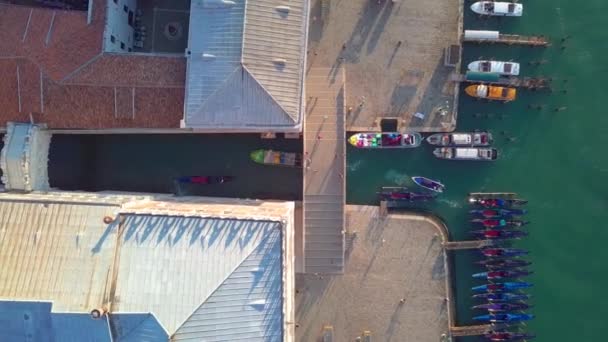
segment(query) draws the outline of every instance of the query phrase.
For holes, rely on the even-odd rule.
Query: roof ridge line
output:
[[[207,102],[215,96],[219,91],[224,89],[228,82],[241,67],[243,67],[242,63],[238,63],[240,64],[226,77],[224,79],[221,83],[212,93],[208,95],[206,99],[200,103],[197,110],[205,106]],[[186,87],[184,84],[184,88]]]
[[[98,54],[94,56],[90,59],[78,67],[63,78],[57,81],[59,83],[63,83],[71,78],[72,78],[86,67],[90,65],[102,56],[105,55],[103,51]]]
[[[234,272],[240,267],[241,267],[246,260],[265,242],[272,236],[272,231],[276,227],[271,227],[267,233],[251,251],[251,252],[242,259],[234,268],[218,285],[208,296],[201,301],[201,302],[194,310],[182,323],[178,325],[174,332],[169,335],[171,340],[179,330],[190,318],[194,316],[195,312],[203,306],[209,298],[213,296],[218,290],[226,281],[227,279],[231,277]],[[282,227],[282,223],[276,222],[278,224]],[[280,233],[282,240],[282,232]]]
[[[252,79],[263,89],[265,94],[282,110],[284,115],[285,115],[295,124],[299,123],[298,120],[294,119],[289,113],[277,100],[261,83],[254,75],[246,66],[244,63],[241,63],[243,68]]]
[[[143,319],[134,327],[126,334],[122,335],[121,338],[122,339],[126,338],[128,336],[138,329],[146,320],[150,319],[151,313],[147,313],[145,318]],[[118,338],[118,336],[114,336],[113,332],[111,331],[112,338]],[[109,315],[110,321],[111,319],[111,315]],[[158,323],[162,326],[162,324]]]

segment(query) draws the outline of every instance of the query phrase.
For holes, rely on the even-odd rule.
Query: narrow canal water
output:
[[[504,33],[543,34],[551,38],[554,45],[546,49],[484,45],[480,46],[465,45],[463,64],[481,57],[516,61],[522,64],[521,74],[525,76],[541,75],[553,77],[553,93],[520,91],[515,103],[499,104],[476,101],[461,93],[458,131],[489,129],[494,133],[497,147],[501,152],[501,159],[493,163],[472,163],[435,160],[428,145],[413,150],[387,151],[348,150],[347,202],[357,204],[377,204],[375,192],[382,185],[411,185],[410,176],[421,175],[442,180],[447,186],[447,191],[437,202],[426,208],[436,213],[447,222],[454,239],[468,239],[466,193],[480,191],[512,191],[529,200],[530,236],[514,245],[531,250],[532,269],[536,272],[529,280],[534,283],[532,304],[536,306],[530,311],[538,316],[525,329],[538,334],[537,341],[605,341],[605,323],[608,312],[604,295],[608,285],[607,267],[608,251],[605,245],[608,240],[608,154],[604,150],[608,144],[608,122],[605,85],[608,81],[608,66],[605,62],[608,51],[608,33],[603,24],[608,8],[608,2],[601,0],[577,1],[553,0],[524,1],[524,14],[523,18],[479,19],[467,13],[465,29],[496,29]],[[458,317],[459,324],[472,324],[470,287],[479,284],[471,279],[471,274],[479,270],[471,265],[478,258],[471,251],[455,252]],[[529,62],[545,60],[540,66],[532,66]],[[529,109],[530,105],[543,106],[541,110]],[[472,1],[466,1],[465,13]],[[468,338],[464,341],[477,341],[477,338]],[[569,35],[564,44],[560,40]]]
[[[256,164],[249,157],[250,151],[261,148],[295,152],[302,152],[302,141],[297,139],[262,139],[257,135],[251,134],[241,135],[219,134],[178,134],[174,135],[53,135],[50,152],[49,175],[51,186],[59,189],[68,190],[102,191],[107,190],[164,193],[173,193],[184,195],[250,198],[268,198],[290,200],[302,200],[302,169],[274,167]],[[177,186],[174,181],[178,176],[231,176],[235,179],[229,183],[208,185],[186,184]]]

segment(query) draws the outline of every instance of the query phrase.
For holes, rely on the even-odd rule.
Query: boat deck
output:
[[[510,45],[520,45],[536,47],[548,47],[550,44],[549,40],[543,36],[528,36],[512,34],[499,34],[498,39],[489,39],[463,38],[463,42],[478,43],[483,43],[494,44],[494,43]]]
[[[305,161],[303,213],[304,217],[304,269],[306,273],[342,273],[344,266],[344,234],[345,176],[345,149],[344,108],[345,82],[344,69],[334,70],[330,68],[310,68],[306,77],[306,93],[307,99],[306,118],[304,130],[304,157]]]

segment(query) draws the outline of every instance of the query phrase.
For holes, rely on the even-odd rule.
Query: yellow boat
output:
[[[506,101],[506,102],[515,100],[516,96],[516,89],[512,88],[496,86],[491,86],[478,84],[476,85],[470,85],[465,88],[465,92],[469,95],[473,97],[481,98],[485,99],[502,101]]]

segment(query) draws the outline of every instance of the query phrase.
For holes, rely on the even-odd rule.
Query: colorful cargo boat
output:
[[[422,136],[418,133],[408,133],[387,132],[383,133],[358,133],[351,136],[348,140],[351,145],[358,148],[411,148],[418,147],[422,141]]]
[[[441,148],[437,148],[433,150],[434,156],[440,159],[455,160],[478,161],[495,161],[498,157],[498,151],[493,148],[474,148],[452,147],[443,147]]]
[[[483,99],[494,100],[507,102],[515,100],[516,96],[516,89],[507,87],[496,86],[492,86],[481,84],[476,84],[465,87],[465,92],[470,96]]]
[[[488,146],[492,144],[493,140],[492,134],[488,132],[480,132],[468,133],[439,133],[428,136],[426,140],[430,145],[443,146],[450,146],[454,147],[459,146],[466,146],[475,147]]]
[[[250,156],[253,161],[260,164],[269,165],[292,167],[302,167],[302,153],[296,153],[259,149],[251,152]]]

